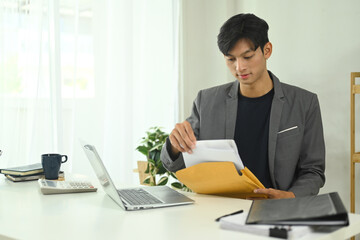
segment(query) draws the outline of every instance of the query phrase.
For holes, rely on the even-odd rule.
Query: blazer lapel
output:
[[[269,165],[270,175],[272,182],[274,188],[277,188],[274,175],[275,158],[275,154],[277,138],[277,133],[279,129],[279,127],[284,101],[283,99],[284,97],[280,82],[278,78],[270,72],[271,75],[273,80],[274,86],[274,96],[272,104],[270,116],[269,131],[268,153],[269,161]]]
[[[226,117],[225,122],[226,120],[225,138],[228,139],[233,139],[234,137],[236,121],[237,113],[237,104],[239,87],[239,83],[236,79],[231,87],[230,89],[229,87],[228,97],[226,100]]]

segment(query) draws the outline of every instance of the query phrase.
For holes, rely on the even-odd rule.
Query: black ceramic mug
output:
[[[41,155],[41,160],[44,171],[45,177],[45,179],[51,180],[55,180],[58,179],[59,175],[59,172],[61,164],[66,162],[68,158],[66,155],[56,154],[45,154]],[[63,159],[64,157],[64,161]]]

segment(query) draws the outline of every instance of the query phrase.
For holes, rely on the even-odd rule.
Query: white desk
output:
[[[4,235],[11,238],[28,240],[37,239],[67,240],[72,239],[99,239],[103,240],[110,239],[135,239],[139,240],[148,239],[168,240],[201,239],[211,240],[216,239],[236,240],[243,239],[270,239],[265,237],[220,229],[214,219],[222,215],[241,209],[249,210],[251,201],[188,193],[187,195],[197,202],[193,205],[129,212],[124,211],[113,202],[103,191],[97,181],[92,182],[99,188],[97,193],[84,193],[53,195],[41,195],[37,182],[29,182],[13,183],[0,175],[0,239],[7,239]],[[302,239],[345,239],[360,232],[360,214],[350,214],[350,226],[338,230],[329,234],[311,234]]]

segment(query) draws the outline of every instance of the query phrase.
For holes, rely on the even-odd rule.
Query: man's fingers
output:
[[[185,135],[181,135],[182,140],[190,150],[195,148],[195,145],[191,140],[187,134],[186,135],[184,134]],[[183,144],[182,142],[181,144]]]
[[[185,129],[187,133],[187,134],[189,137],[191,142],[192,142],[194,146],[195,148],[196,138],[194,134],[194,132],[189,122],[185,121],[184,122]]]
[[[268,195],[271,194],[272,190],[270,189],[256,189],[255,188],[254,193],[260,194],[264,194]]]
[[[279,190],[271,188],[267,188],[269,189],[256,189],[255,188],[254,193],[262,194],[266,194],[269,198],[273,199],[286,198],[294,198],[295,196],[293,192]]]
[[[184,123],[180,123],[176,124],[175,128],[181,137],[177,136],[176,136],[180,144],[184,145],[183,147],[186,149],[187,148],[191,149],[190,150],[195,147],[195,143],[190,139],[194,134],[192,129],[190,125],[187,121],[182,122]],[[183,143],[184,141],[186,145],[186,147]]]
[[[169,137],[170,142],[171,142],[173,153],[175,153],[175,149],[178,151],[192,153],[192,149],[194,149],[195,148],[196,138],[189,122],[185,121],[184,122],[175,124],[175,127],[171,133]]]
[[[179,134],[174,131],[176,130],[173,130],[173,131],[169,137],[169,139],[171,143],[171,145],[177,149],[178,151],[183,152],[186,150],[181,146],[179,140],[178,142],[178,137],[175,136]]]
[[[182,149],[176,138],[174,136],[172,132],[169,137],[169,139],[170,141],[173,154],[179,154],[177,153],[182,152],[186,150]]]
[[[268,196],[270,198],[277,198],[277,190],[271,188],[267,188],[265,189],[256,189],[255,188],[254,193],[260,194],[264,194]]]
[[[189,131],[187,124],[188,122],[185,121],[185,122],[177,124],[176,123],[176,128],[181,136],[182,139],[190,149],[194,148],[195,146],[191,139],[190,140],[189,132],[190,130],[192,132],[191,126]]]
[[[180,133],[179,133],[175,128],[169,138],[172,145],[181,152],[190,152],[191,150],[191,149],[186,143],[183,139]]]

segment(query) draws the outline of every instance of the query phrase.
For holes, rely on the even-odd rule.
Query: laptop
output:
[[[117,189],[111,179],[94,145],[82,143],[82,147],[94,170],[104,190],[110,198],[118,204],[122,208],[127,211],[134,210],[138,210],[156,208],[191,204],[195,201],[178,192],[166,186],[158,186],[144,187],[120,189]]]

